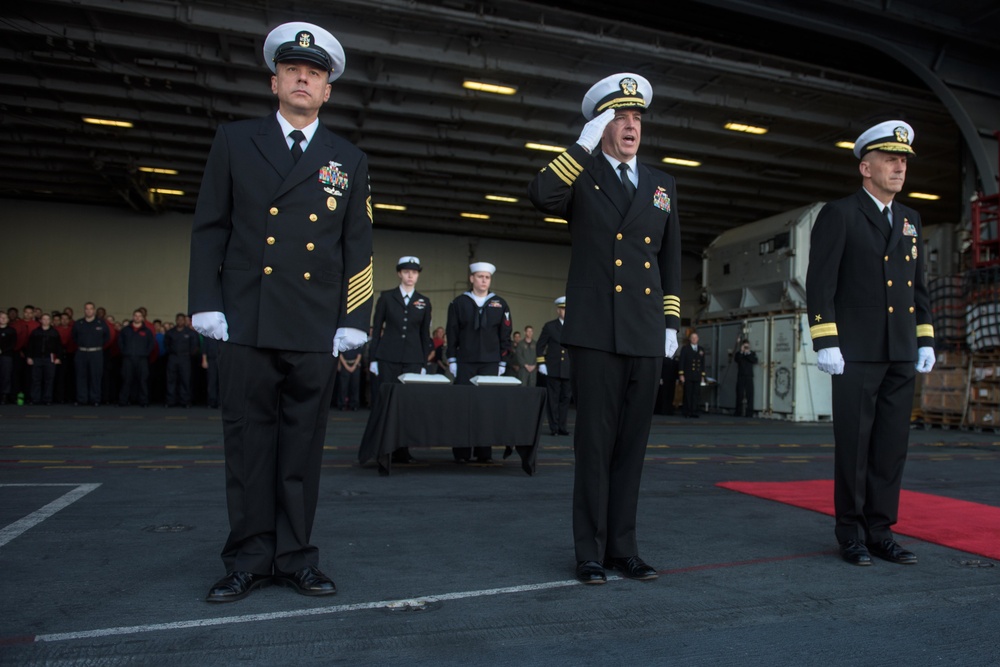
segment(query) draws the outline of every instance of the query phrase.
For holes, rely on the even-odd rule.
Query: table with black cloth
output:
[[[370,414],[357,459],[362,464],[374,459],[378,464],[380,474],[387,475],[390,470],[392,453],[396,448],[441,446],[449,447],[502,446],[507,448],[504,458],[515,449],[521,458],[523,470],[530,476],[534,473],[546,398],[546,391],[538,388],[440,385],[422,384],[382,384],[377,408]]]

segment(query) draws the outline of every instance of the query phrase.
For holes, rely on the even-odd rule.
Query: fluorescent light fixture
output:
[[[699,167],[702,163],[698,161],[680,158],[670,157],[661,158],[663,163],[687,167]]]
[[[727,122],[723,128],[733,131],[759,135],[767,133],[768,129],[764,127],[756,126],[743,123]]]
[[[165,195],[183,196],[185,193],[184,191],[175,189],[157,188],[150,188],[149,191],[151,193]]]
[[[907,194],[908,196],[915,199],[927,200],[932,201],[936,201],[940,199],[939,195],[927,193],[917,192],[912,192]]]
[[[404,205],[391,204],[381,203],[374,204],[374,208],[378,209],[396,211],[404,211],[408,208]]]
[[[170,175],[177,175],[179,172],[175,169],[141,166],[137,168],[141,172],[157,174]]]
[[[544,220],[546,222],[558,224],[568,224],[568,221],[564,219],[556,217],[545,217]]]
[[[517,91],[517,87],[499,84],[475,81],[466,79],[463,83],[463,87],[467,89],[472,90],[501,95],[514,95]]]
[[[835,145],[836,147],[849,150],[853,150],[854,146],[855,146],[855,142],[847,141],[838,141]]]
[[[466,212],[461,212],[460,216],[464,218],[474,219],[481,220],[487,220],[491,217],[489,215],[485,214]]]
[[[564,147],[534,142],[529,142],[525,144],[525,148],[541,151],[555,152],[560,153],[566,150]]]
[[[486,200],[508,203],[516,203],[520,200],[514,197],[503,195],[488,194],[484,196]]]
[[[104,126],[123,128],[132,128],[134,123],[126,121],[107,119],[92,117],[83,117],[82,119],[85,123]]]

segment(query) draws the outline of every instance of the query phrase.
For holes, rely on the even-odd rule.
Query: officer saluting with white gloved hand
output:
[[[209,155],[193,221],[188,302],[195,330],[220,341],[219,366],[230,533],[222,555],[227,574],[209,590],[208,602],[227,602],[243,598],[254,589],[274,582],[307,595],[329,595],[337,592],[333,581],[318,569],[318,547],[309,544],[318,496],[323,445],[335,376],[336,355],[366,343],[372,304],[372,218],[366,154],[318,123],[318,111],[331,95],[331,83],[345,71],[345,53],[335,37],[319,26],[298,22],[281,25],[268,34],[263,49],[279,111],[260,119],[239,121],[219,127]]]
[[[863,133],[854,145],[863,187],[852,195],[823,206],[813,227],[807,281],[807,302],[813,345],[817,352],[819,370],[832,374],[835,447],[835,532],[844,560],[855,565],[872,565],[871,554],[894,563],[916,564],[916,556],[895,542],[891,529],[897,520],[900,487],[907,451],[915,372],[929,373],[935,362],[934,337],[921,245],[922,225],[918,212],[893,200],[904,184],[908,158],[913,156],[914,129],[901,120],[881,122]]]
[[[639,483],[663,360],[676,352],[680,313],[680,233],[675,180],[670,175],[639,163],[637,157],[642,131],[642,119],[652,100],[652,85],[640,74],[619,73],[600,80],[583,96],[582,113],[588,121],[576,143],[545,166],[529,185],[529,197],[540,211],[567,219],[572,242],[571,259],[565,295],[568,307],[560,343],[569,350],[577,405],[574,439],[575,472],[573,519],[577,579],[585,584],[606,583],[606,568],[615,568],[628,578],[654,580],[658,571],[639,558],[636,531]]]

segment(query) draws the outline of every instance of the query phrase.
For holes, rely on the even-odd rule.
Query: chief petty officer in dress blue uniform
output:
[[[577,142],[542,169],[529,186],[529,197],[541,211],[567,219],[573,245],[566,291],[568,308],[562,344],[570,349],[577,406],[574,451],[576,458],[573,521],[578,580],[597,585],[606,581],[605,567],[614,567],[630,578],[653,579],[658,573],[639,557],[635,529],[640,477],[663,359],[675,353],[680,322],[680,238],[675,181],[670,175],[639,164],[636,157],[641,137],[642,116],[653,98],[650,83],[638,74],[622,73],[605,78],[593,86],[583,99],[582,112],[588,120]]]
[[[569,435],[567,424],[569,403],[571,399],[571,365],[568,351],[562,344],[566,307],[566,296],[560,296],[555,301],[557,318],[546,323],[543,327],[536,346],[538,369],[541,374],[546,376],[547,404],[549,427],[552,435]]]
[[[422,269],[419,258],[414,256],[399,257],[396,268],[400,283],[398,287],[381,293],[375,307],[369,351],[371,359],[369,370],[382,383],[398,383],[400,375],[406,373],[426,373],[427,359],[433,348],[430,332],[432,309],[430,299],[414,289]],[[393,452],[393,462],[414,462],[407,448],[400,448]]]
[[[929,373],[934,364],[934,337],[921,248],[922,223],[918,212],[893,200],[904,184],[908,158],[913,156],[914,129],[901,120],[881,122],[860,135],[854,146],[863,186],[851,196],[829,203],[820,211],[813,229],[807,280],[807,302],[814,348],[818,354],[818,368],[833,375],[833,415],[835,442],[835,531],[844,560],[855,565],[872,565],[871,554],[895,563],[916,563],[916,556],[895,542],[891,528],[896,523],[902,475],[907,452],[915,372]]]
[[[305,595],[335,594],[335,583],[318,569],[318,547],[309,544],[317,502],[323,444],[334,383],[336,355],[366,343],[372,303],[372,218],[366,154],[319,124],[318,113],[346,64],[342,46],[329,32],[313,24],[297,22],[277,26],[264,40],[264,59],[272,73],[271,90],[278,98],[278,113],[219,126],[208,159],[193,223],[189,296],[193,327],[203,335],[221,340],[219,359],[230,534],[221,556],[228,574],[211,588],[207,599],[212,602],[234,601],[271,582],[286,585]]]
[[[470,379],[479,375],[505,375],[506,361],[512,350],[511,338],[512,326],[510,309],[505,300],[491,291],[492,276],[496,271],[495,265],[487,262],[475,262],[469,266],[471,289],[455,298],[449,305],[446,330],[447,346],[446,354],[450,371],[455,378],[455,385],[471,384]],[[492,462],[492,448],[488,447],[474,447],[472,452],[467,448],[453,448],[454,458],[460,462],[466,461],[473,454],[479,462]]]

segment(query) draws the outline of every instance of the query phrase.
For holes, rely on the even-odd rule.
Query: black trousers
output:
[[[33,365],[31,367],[31,385],[30,396],[32,403],[38,404],[43,402],[47,404],[53,402],[54,380],[57,367],[48,356],[32,358]]]
[[[149,364],[148,357],[142,356],[128,356],[122,355],[122,384],[118,403],[123,406],[128,404],[134,395],[138,397],[138,403],[142,406],[147,406],[149,402]]]
[[[663,358],[633,357],[573,346],[570,350],[577,407],[577,418],[574,436],[575,476],[573,503],[573,528],[576,559],[581,561],[637,555],[636,522],[639,486]]]
[[[754,412],[754,389],[752,376],[738,376],[736,388],[736,397],[735,414],[739,416],[752,417]],[[746,405],[745,412],[741,412],[744,399],[746,400]]]
[[[913,362],[895,362],[875,363],[846,361],[844,374],[832,376],[835,449],[835,486],[836,538],[842,543],[847,540],[878,541],[892,537],[891,527],[896,523],[902,476],[908,448],[909,424],[914,392],[915,367]]]
[[[226,475],[226,492],[230,532],[221,555],[226,571],[246,571],[258,574],[291,573],[319,563],[318,548],[309,544],[318,500],[323,447],[334,383],[336,358],[329,352],[297,352],[258,348],[220,342],[219,364]]]
[[[701,380],[700,375],[696,375],[689,377],[685,376],[685,380],[683,384],[683,403],[682,408],[684,416],[696,415],[699,411],[699,406],[701,390],[700,384]]]
[[[207,361],[206,377],[207,385],[207,399],[209,407],[216,408],[219,404],[219,380],[218,357],[206,357]]]
[[[191,405],[191,358],[184,354],[170,354],[167,360],[167,379],[166,402],[168,406],[179,405]]]
[[[357,410],[360,405],[360,380],[362,371],[360,366],[353,372],[349,372],[342,368],[338,370],[336,382],[337,386],[336,393],[338,407],[342,409],[347,408]]]
[[[498,376],[499,362],[466,362],[458,361],[455,385],[471,385],[471,378],[481,375]],[[492,447],[487,446],[483,447],[471,447],[453,448],[453,455],[456,460],[467,460],[473,457],[483,460],[492,459]]]
[[[12,386],[12,380],[15,355],[0,355],[0,402],[4,401],[11,392]]]
[[[101,403],[101,385],[103,373],[104,359],[103,350],[89,351],[77,350],[74,361],[76,380],[76,402],[82,405],[92,405]]]
[[[567,425],[569,404],[571,399],[571,380],[567,378],[558,378],[547,376],[546,388],[547,394],[547,408],[549,427],[553,434],[559,431],[568,431]]]

